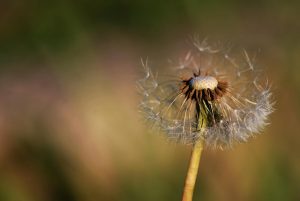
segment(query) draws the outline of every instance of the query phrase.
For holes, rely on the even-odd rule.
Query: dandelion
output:
[[[193,145],[193,149],[183,195],[183,200],[188,201],[192,200],[193,191],[195,183],[202,151],[204,147],[208,147],[222,149],[231,147],[236,143],[246,142],[252,137],[261,132],[266,125],[269,116],[273,110],[272,94],[268,83],[263,76],[261,70],[254,65],[253,60],[244,49],[240,55],[231,55],[229,49],[222,49],[209,46],[206,40],[202,41],[194,40],[194,46],[178,64],[173,64],[168,77],[164,76],[159,77],[153,74],[147,62],[143,63],[146,74],[144,78],[138,81],[138,87],[143,97],[140,106],[140,111],[144,112],[144,117],[157,129],[162,133],[166,134],[168,139],[187,144]]]

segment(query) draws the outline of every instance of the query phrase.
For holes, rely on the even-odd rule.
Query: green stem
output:
[[[194,189],[197,177],[200,161],[204,142],[202,138],[200,136],[200,139],[194,144],[188,170],[183,193],[182,201],[192,201]],[[197,116],[196,114],[197,122],[197,129],[200,134],[202,133],[204,128],[207,126],[208,116],[208,112],[205,108],[205,103],[203,102],[201,103],[197,102],[196,106],[196,110]]]

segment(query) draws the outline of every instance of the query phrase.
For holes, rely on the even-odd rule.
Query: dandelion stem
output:
[[[196,181],[198,170],[200,162],[201,155],[203,148],[203,142],[204,141],[200,140],[195,143],[193,148],[191,157],[189,167],[187,174],[187,176],[185,182],[184,190],[183,194],[182,201],[192,201],[195,183]]]
[[[194,189],[197,177],[200,161],[204,143],[203,138],[199,138],[194,144],[188,170],[186,178],[185,183],[183,194],[182,201],[192,201]],[[197,129],[199,132],[201,135],[204,129],[207,125],[208,117],[209,112],[205,109],[205,103],[203,102],[197,102],[196,105],[196,113],[197,125]]]

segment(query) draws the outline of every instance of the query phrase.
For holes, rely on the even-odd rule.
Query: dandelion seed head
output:
[[[241,55],[231,54],[229,50],[223,48],[217,49],[216,46],[210,47],[206,40],[201,42],[196,39],[193,43],[195,48],[193,50],[189,50],[186,56],[179,60],[179,64],[172,63],[170,75],[166,77],[154,76],[147,62],[144,63],[145,77],[137,81],[137,85],[142,98],[139,108],[146,120],[151,123],[152,127],[167,135],[168,139],[186,144],[193,144],[198,140],[202,139],[207,147],[218,148],[223,149],[228,147],[232,147],[235,143],[246,142],[251,138],[261,132],[268,123],[268,119],[273,110],[272,92],[265,78],[262,76],[261,69],[255,66],[254,62],[251,57],[245,50],[241,51]],[[204,127],[198,119],[205,119],[206,122]]]

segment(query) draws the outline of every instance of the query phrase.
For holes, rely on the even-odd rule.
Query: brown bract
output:
[[[198,73],[194,73],[193,77],[191,77],[188,79],[182,79],[182,85],[180,88],[181,92],[184,94],[187,99],[190,99],[199,103],[203,100],[208,101],[214,101],[219,99],[223,96],[228,92],[228,82],[226,81],[222,81],[217,79],[218,83],[217,85],[214,89],[208,88],[198,89],[194,87],[191,83],[195,78],[202,76],[200,69]],[[204,76],[208,76],[207,72]]]

